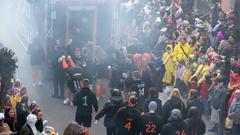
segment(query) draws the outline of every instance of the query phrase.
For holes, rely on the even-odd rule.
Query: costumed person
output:
[[[32,110],[32,114],[33,114],[37,116],[37,122],[35,124],[36,129],[40,132],[43,132],[44,127],[43,124],[43,113],[41,109],[37,106],[35,106]]]
[[[200,96],[203,100],[207,101],[208,100],[209,92],[208,90],[209,86],[207,82],[206,81],[206,77],[209,73],[208,58],[205,56],[204,55],[201,59],[201,63],[198,67],[195,73],[194,73],[190,79],[192,80],[195,77],[197,77],[197,86],[200,92]],[[205,112],[207,111],[206,109]]]
[[[11,106],[14,110],[15,115],[16,113],[16,108],[17,104],[21,102],[22,98],[27,97],[27,88],[26,87],[22,87],[22,86],[18,88],[16,86],[15,88],[11,90],[11,94],[10,98]]]
[[[22,128],[20,134],[21,135],[37,135],[38,133],[37,128],[36,130],[35,124],[37,121],[37,116],[33,114],[30,114],[27,116],[26,123]]]
[[[188,57],[190,54],[190,46],[187,42],[186,35],[182,35],[180,38],[180,42],[174,47],[174,56],[173,61],[176,63],[180,61],[181,60],[182,60],[186,63],[187,63]]]
[[[172,83],[174,68],[174,64],[172,59],[169,59],[167,63],[166,61],[165,68],[166,70],[164,75],[163,82],[163,83],[167,85],[171,85]],[[172,45],[167,45],[166,49],[164,50],[166,50],[162,57],[162,61],[165,61],[171,54],[172,56],[173,50]]]
[[[82,74],[82,70],[81,53],[80,48],[76,48],[74,51],[74,55],[73,58],[69,55],[66,59],[63,55],[62,58],[60,60],[62,63],[63,68],[65,73],[66,73],[67,78],[67,82],[68,88],[69,89],[67,97],[64,101],[64,104],[66,104],[70,103],[72,106],[73,95],[78,91],[80,91],[81,87]]]

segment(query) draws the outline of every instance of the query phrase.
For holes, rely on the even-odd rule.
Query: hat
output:
[[[18,89],[14,88],[11,90],[11,96],[16,96],[18,93]]]
[[[4,120],[5,118],[4,113],[0,113],[0,120]]]
[[[28,115],[26,120],[28,124],[33,125],[37,122],[37,116],[33,114],[30,114]]]
[[[216,39],[219,40],[223,40],[224,38],[224,34],[222,32],[218,32],[216,36]]]
[[[43,133],[47,134],[56,135],[58,134],[53,127],[49,126],[46,126],[44,129]]]
[[[169,119],[174,120],[178,120],[182,118],[181,113],[182,112],[178,109],[173,109],[171,112],[171,114]]]
[[[20,95],[23,95],[27,94],[27,88],[26,87],[22,87],[20,90]]]
[[[195,55],[194,54],[190,54],[189,57],[192,61],[193,60],[195,59]]]
[[[157,110],[157,103],[155,101],[151,101],[148,106],[149,111],[150,110],[155,110],[153,111]]]
[[[185,20],[184,19],[183,24],[185,27],[189,25],[191,23],[187,20]]]

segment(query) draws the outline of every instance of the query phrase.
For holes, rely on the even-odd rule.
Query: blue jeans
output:
[[[232,133],[232,135],[240,135],[240,124],[233,124]]]

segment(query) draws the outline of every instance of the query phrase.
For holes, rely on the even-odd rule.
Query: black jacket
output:
[[[43,123],[42,119],[41,119],[37,120],[37,122],[35,124],[36,129],[41,133],[42,132],[44,127],[43,128]]]
[[[200,112],[200,115],[202,115],[203,108],[203,104],[200,98],[192,98],[188,100],[187,103],[186,107],[187,113],[191,107],[194,106],[198,108]]]
[[[151,72],[150,73],[151,79],[155,88],[159,91],[162,92],[163,90],[163,85],[162,81],[165,73],[166,71],[165,66],[161,60],[159,62],[155,62],[158,63],[156,67],[154,68],[153,69],[154,65],[151,69]],[[156,61],[158,61],[157,59]],[[154,61],[153,62],[154,64]]]
[[[25,124],[22,128],[20,134],[21,135],[34,135],[34,134],[31,128],[28,124]]]
[[[162,132],[163,124],[162,118],[157,114],[155,113],[147,113],[143,116],[144,118],[144,122],[142,134],[145,135],[158,135]]]
[[[120,96],[114,96],[107,102],[106,102],[102,110],[95,116],[95,120],[99,120],[101,118],[105,115],[104,124],[105,127],[115,127],[115,124],[113,118],[117,112],[118,110],[122,105],[123,101],[122,102],[122,97]]]
[[[91,91],[89,88],[84,88],[82,89],[78,92],[76,94],[74,98],[73,103],[76,107],[77,106],[76,118],[77,120],[78,116],[91,116],[92,114],[92,109],[94,106],[95,111],[98,111],[98,103],[96,97],[96,95],[92,92]]]
[[[22,125],[23,127],[26,122],[26,119],[29,113],[23,109],[23,107],[21,103],[17,103],[16,108],[17,118],[16,129],[19,133],[21,131]]]
[[[142,109],[143,104],[146,98],[146,95],[147,91],[145,87],[145,83],[143,81],[139,80],[134,80],[136,81],[133,81],[131,86],[130,89],[131,92],[136,92],[138,96],[138,105],[139,109]]]
[[[50,65],[52,69],[54,74],[56,77],[62,78],[66,75],[65,74],[62,63],[59,63],[58,60],[61,56],[65,55],[65,53],[63,48],[59,48],[59,50],[53,50],[53,54],[51,54],[50,61]]]
[[[172,110],[175,109],[177,109],[181,110],[183,118],[185,116],[186,112],[185,106],[183,102],[182,102],[180,98],[174,97],[170,99],[166,101],[166,102],[163,107],[163,118],[164,124],[167,123],[168,120]]]
[[[188,135],[204,135],[206,131],[206,126],[203,120],[199,118],[187,118],[185,121],[185,122],[187,126]]]
[[[162,101],[157,97],[150,97],[144,101],[143,108],[143,112],[147,113],[148,112],[149,112],[148,106],[151,101],[155,101],[157,104],[157,109],[156,113],[159,115],[162,115]]]
[[[187,127],[183,120],[173,120],[169,121],[163,128],[163,131],[161,135],[188,135],[187,128]]]
[[[11,131],[15,131],[16,124],[15,126],[15,120],[14,122],[15,118],[14,117],[10,117],[9,113],[11,109],[6,109],[4,113],[5,119],[4,118],[4,123],[7,123],[9,127],[11,130]]]
[[[132,107],[126,106],[128,107],[121,107],[116,114],[114,118],[114,121],[116,125],[116,135],[138,135],[141,129],[142,129],[141,125],[143,125],[142,122],[143,124],[142,118],[140,114],[135,108],[136,107]]]

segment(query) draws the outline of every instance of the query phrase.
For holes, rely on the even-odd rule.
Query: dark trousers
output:
[[[64,77],[56,75],[55,74],[53,79],[54,91],[54,96],[58,96],[62,98],[64,98],[64,84],[65,82]]]
[[[107,135],[115,135],[115,128],[111,127],[110,129],[110,127],[106,127]]]
[[[81,81],[79,80],[68,80],[67,83],[68,87],[70,90],[70,92],[74,94],[75,93],[78,91],[80,91],[81,87]]]
[[[76,115],[75,118],[76,116],[75,120],[78,124],[88,128],[92,127],[91,126],[92,120],[92,116],[91,115],[89,116],[82,116]]]
[[[240,124],[233,124],[232,133],[232,135],[240,135]]]

